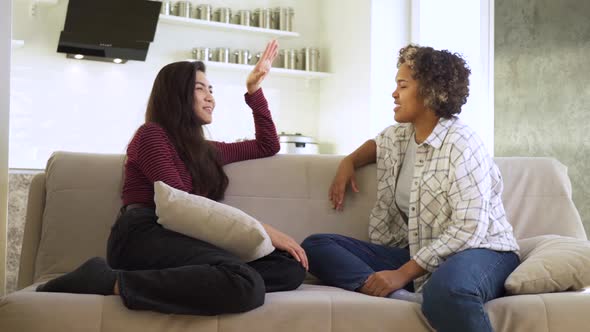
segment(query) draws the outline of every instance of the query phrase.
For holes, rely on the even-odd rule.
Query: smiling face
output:
[[[428,110],[424,104],[424,99],[419,94],[419,83],[412,76],[412,69],[406,64],[402,64],[399,68],[396,78],[397,86],[392,95],[395,101],[394,116],[395,121],[399,123],[415,123],[417,119],[418,119],[425,115]]]
[[[202,122],[202,124],[210,124],[212,121],[212,114],[215,107],[215,100],[213,96],[212,87],[207,79],[206,74],[200,71],[196,71],[196,79],[194,91],[194,97],[193,106],[195,114]]]

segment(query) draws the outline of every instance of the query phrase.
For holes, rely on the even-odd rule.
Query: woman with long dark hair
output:
[[[166,229],[157,223],[154,199],[154,182],[161,181],[174,188],[216,200],[221,200],[228,185],[228,178],[223,169],[223,165],[238,161],[271,156],[279,151],[279,142],[274,123],[260,85],[268,73],[278,50],[277,41],[271,41],[247,80],[246,102],[253,111],[257,139],[235,143],[225,143],[205,140],[202,126],[211,123],[215,100],[202,62],[176,62],[163,67],[156,77],[147,107],[145,122],[136,132],[128,147],[122,198],[123,206],[120,216],[112,228],[107,247],[107,261],[99,257],[92,258],[73,271],[38,287],[37,291],[113,295],[120,295],[127,308],[141,310],[152,310],[165,313],[211,315],[249,311],[263,304],[265,292],[292,290],[302,284],[307,266],[307,259],[304,251],[292,238],[268,225],[263,225],[269,235],[276,250],[269,255],[248,263],[241,262],[235,255],[208,243]]]

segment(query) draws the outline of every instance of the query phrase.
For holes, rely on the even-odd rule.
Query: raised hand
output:
[[[254,68],[250,73],[247,78],[246,84],[248,93],[252,94],[257,91],[260,87],[261,83],[270,71],[272,63],[278,54],[278,42],[275,40],[273,40],[268,43],[264,52]]]

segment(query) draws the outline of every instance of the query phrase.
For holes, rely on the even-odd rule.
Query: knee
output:
[[[269,292],[278,291],[287,291],[296,289],[302,284],[306,276],[306,271],[302,264],[295,259],[292,255],[284,251],[278,250],[272,254],[272,268],[267,270],[263,274],[271,280],[270,284],[266,285]]]
[[[317,246],[320,246],[328,244],[333,242],[333,234],[313,234],[304,239],[304,240],[301,245],[303,249],[307,252],[309,251],[310,252],[314,250]]]
[[[233,279],[229,292],[233,293],[233,298],[228,313],[234,313],[245,312],[256,308],[264,304],[265,293],[266,293],[264,281],[257,271],[245,264],[230,264],[232,265],[225,265],[232,275],[229,279]]]
[[[284,283],[285,287],[285,290],[293,290],[297,288],[302,284],[305,279],[306,275],[306,271],[302,264],[293,258],[289,258],[284,264],[284,274],[286,279]]]
[[[266,292],[263,279],[259,275],[255,282],[254,282],[243,297],[237,301],[241,307],[239,312],[243,312],[252,310],[261,306],[264,304],[265,296]]]
[[[481,298],[476,290],[459,283],[433,278],[424,286],[423,295],[422,311],[433,326],[437,326],[439,321],[453,320],[453,316],[458,315],[463,315],[469,306],[479,304]]]

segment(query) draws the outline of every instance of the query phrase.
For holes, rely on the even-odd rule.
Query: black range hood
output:
[[[122,62],[129,60],[145,61],[150,43],[154,38],[160,10],[161,2],[145,0],[69,0],[65,24],[60,36],[57,52],[62,53],[67,53],[68,57],[87,58],[94,60],[100,60]]]

